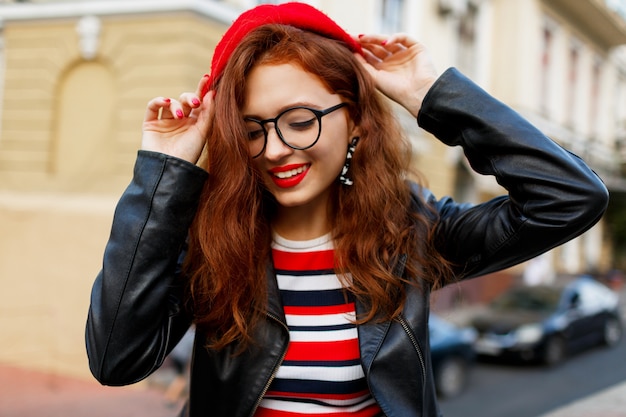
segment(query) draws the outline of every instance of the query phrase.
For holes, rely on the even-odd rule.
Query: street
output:
[[[441,400],[440,404],[444,417],[462,417],[478,415],[482,417],[537,417],[558,407],[596,392],[602,389],[626,380],[626,342],[623,338],[619,345],[611,349],[600,347],[575,354],[562,364],[553,369],[545,368],[539,365],[528,365],[479,361],[472,372],[467,390],[458,397],[448,400]]]

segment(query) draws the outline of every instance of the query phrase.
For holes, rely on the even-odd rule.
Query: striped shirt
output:
[[[275,234],[272,249],[272,254],[286,319],[290,334],[290,343],[283,362],[260,405],[255,417],[287,417],[306,416],[310,417],[330,415],[337,417],[372,417],[381,413],[368,388],[361,365],[357,330],[354,323],[355,313],[354,302],[343,289],[334,269],[334,252],[330,235],[308,241],[289,241]]]

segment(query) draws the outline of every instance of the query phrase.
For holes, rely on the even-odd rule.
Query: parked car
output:
[[[431,357],[436,388],[438,395],[443,398],[449,398],[459,395],[466,387],[470,370],[475,358],[473,347],[476,337],[475,329],[458,327],[436,315],[430,314],[429,326]]]
[[[473,319],[472,324],[479,334],[475,344],[476,354],[495,357],[514,356],[526,361],[540,361],[548,365],[554,365],[562,361],[569,353],[600,344],[614,346],[620,341],[623,331],[619,310],[618,295],[604,285],[588,276],[583,276],[565,285],[550,285],[514,287],[495,299],[484,312]]]

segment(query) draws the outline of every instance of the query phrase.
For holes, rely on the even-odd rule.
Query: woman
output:
[[[87,326],[87,348],[92,372],[102,384],[119,385],[137,382],[156,370],[193,322],[196,331],[189,400],[183,416],[290,416],[324,414],[367,416],[438,416],[428,344],[428,303],[430,291],[452,281],[482,275],[525,261],[582,233],[599,220],[607,204],[607,192],[601,181],[580,159],[556,145],[512,111],[451,68],[438,76],[422,45],[403,35],[350,37],[324,14],[301,3],[253,8],[235,21],[215,50],[211,74],[203,77],[195,93],[183,93],[177,101],[160,97],[149,101],[143,127],[143,140],[132,182],[118,204],[102,270],[94,285]],[[380,92],[404,107],[422,127],[450,146],[462,146],[475,171],[494,176],[510,194],[479,205],[458,204],[448,198],[437,200],[428,190],[408,181],[410,149]]]

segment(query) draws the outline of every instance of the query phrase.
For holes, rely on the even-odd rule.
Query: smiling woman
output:
[[[278,113],[275,118],[263,120],[245,116],[245,121],[262,127],[262,134],[251,141],[251,156],[255,157],[254,164],[260,173],[267,189],[276,200],[280,208],[297,207],[298,218],[324,218],[329,202],[331,185],[335,185],[345,163],[349,141],[359,135],[358,128],[350,118],[347,111],[349,104],[336,94],[331,94],[319,78],[304,70],[300,65],[263,63],[276,61],[270,56],[261,60],[248,75],[245,94],[247,99],[242,111],[244,115],[258,114],[265,117]],[[279,216],[274,217],[274,230],[281,230],[284,237],[314,238],[330,232],[330,221],[316,222],[322,229],[311,229],[309,222],[306,226],[307,237],[299,227],[303,221],[293,222],[293,216]],[[274,124],[273,131],[266,128],[268,122]],[[288,220],[288,224],[281,224],[283,219]],[[300,103],[310,103],[308,108]],[[262,139],[263,147],[258,145]]]
[[[142,144],[131,185],[119,201],[103,267],[94,285],[87,327],[87,347],[92,372],[103,384],[131,384],[155,371],[192,323],[196,329],[189,401],[182,416],[283,416],[340,415],[364,417],[389,415],[439,416],[428,335],[429,293],[451,281],[483,275],[525,261],[582,233],[598,221],[607,204],[607,192],[599,178],[578,158],[557,145],[514,112],[452,68],[438,75],[424,45],[402,34],[350,36],[323,13],[300,2],[255,7],[237,18],[215,50],[210,74],[202,77],[195,92],[182,93],[178,99],[155,97],[148,104],[144,119]],[[410,171],[410,147],[386,98],[402,105],[419,124],[449,146],[461,146],[477,172],[495,176],[511,193],[476,206],[438,198],[422,186],[406,180]]]

